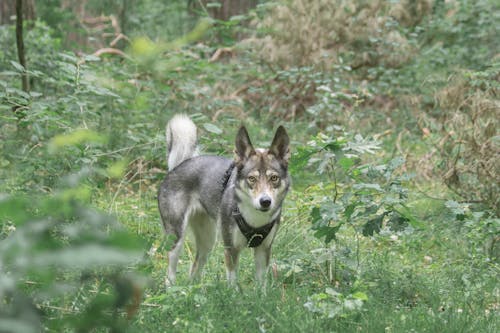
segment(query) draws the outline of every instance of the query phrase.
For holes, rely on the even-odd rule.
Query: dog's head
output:
[[[274,211],[281,203],[285,196],[290,184],[290,180],[288,174],[288,162],[290,157],[289,142],[289,138],[284,127],[280,126],[277,130],[271,145],[268,149],[255,149],[251,142],[247,131],[245,127],[240,128],[236,137],[235,148],[235,164],[238,170],[237,185],[237,192],[241,195],[247,196],[251,201],[254,208],[261,211]]]

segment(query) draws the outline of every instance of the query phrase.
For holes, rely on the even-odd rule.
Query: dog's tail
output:
[[[177,114],[168,123],[166,127],[166,140],[168,153],[167,157],[168,163],[168,169],[169,171],[173,169],[183,161],[198,155],[197,142],[197,129],[195,125],[189,117],[183,114]]]

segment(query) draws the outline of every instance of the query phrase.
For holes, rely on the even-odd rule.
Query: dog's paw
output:
[[[172,279],[168,277],[165,277],[165,286],[167,290],[175,285],[175,280],[172,281]]]

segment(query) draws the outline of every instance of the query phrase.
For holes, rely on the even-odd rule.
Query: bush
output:
[[[424,51],[424,57],[431,57],[431,62],[435,65],[434,70],[438,71],[457,66],[483,71],[491,59],[499,53],[498,34],[500,33],[498,3],[494,0],[481,0],[475,1],[455,0],[453,1],[442,1],[436,2],[433,14],[423,26],[424,30],[421,36],[421,45],[430,47]]]
[[[490,69],[480,72],[464,72],[455,75],[448,86],[439,91],[437,95],[438,104],[443,113],[441,120],[444,132],[442,140],[439,145],[442,161],[439,167],[448,187],[470,202],[481,202],[496,210],[497,216],[500,212],[500,174],[498,168],[500,164],[500,138],[498,130],[500,126],[500,106],[498,102],[498,98],[500,91],[500,63],[496,63]]]
[[[382,64],[388,67],[399,67],[410,59],[414,48],[405,35],[404,26],[412,26],[419,22],[432,8],[432,0],[406,1],[394,3],[386,1],[374,1],[368,2],[360,0],[355,1],[331,0],[310,1],[306,0],[290,0],[273,4],[270,8],[269,13],[260,19],[256,20],[256,24],[261,33],[256,39],[249,41],[258,48],[261,59],[284,66],[327,65],[338,62],[339,55],[349,59],[349,65],[354,68]]]
[[[40,332],[43,327],[52,331],[89,331],[100,327],[109,328],[116,332],[122,332],[127,325],[125,311],[130,317],[136,310],[141,297],[140,278],[125,268],[130,265],[138,263],[142,259],[144,245],[138,237],[126,231],[111,217],[88,207],[89,189],[82,184],[73,184],[77,175],[68,177],[68,182],[74,185],[62,190],[56,195],[24,195],[0,196],[0,303],[0,332]]]

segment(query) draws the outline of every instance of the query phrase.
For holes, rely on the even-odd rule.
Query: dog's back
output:
[[[168,213],[168,223],[165,228],[173,225],[177,227],[175,223],[175,216],[183,214],[186,210],[201,209],[205,210],[210,217],[216,219],[224,189],[224,179],[227,179],[226,173],[231,165],[231,160],[217,156],[198,156],[182,161],[178,166],[168,173],[165,179],[161,184],[158,196],[159,206],[162,217]],[[176,235],[179,236],[181,230],[174,230]],[[164,225],[167,217],[166,215],[164,219]]]

